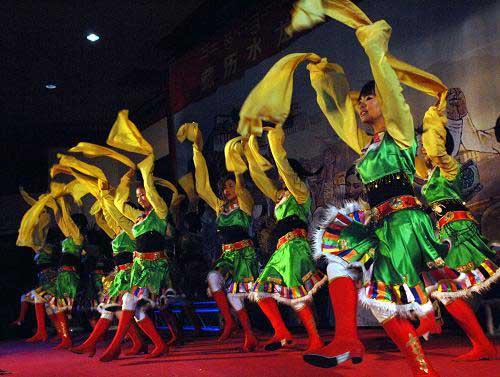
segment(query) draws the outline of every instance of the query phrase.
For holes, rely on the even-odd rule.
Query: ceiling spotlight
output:
[[[91,42],[95,42],[99,40],[100,38],[99,36],[93,33],[89,33],[91,34],[88,34],[86,38]]]
[[[51,90],[55,89],[58,87],[54,84],[46,84],[45,87],[46,89]]]

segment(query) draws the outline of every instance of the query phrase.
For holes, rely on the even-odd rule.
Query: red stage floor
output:
[[[100,363],[97,358],[91,358],[66,351],[51,351],[52,344],[27,344],[20,341],[0,342],[0,375],[6,374],[35,377],[40,376],[104,376],[109,377],[132,376],[176,376],[275,377],[323,376],[334,377],[346,376],[353,377],[377,376],[390,377],[406,377],[410,375],[402,356],[380,330],[363,329],[360,333],[368,351],[363,363],[354,366],[349,362],[333,369],[321,369],[310,366],[302,361],[300,350],[271,353],[263,351],[248,353],[239,353],[240,338],[235,338],[222,345],[218,345],[215,338],[203,338],[191,341],[182,346],[174,347],[168,356],[153,360],[144,360],[142,356],[124,357],[114,363]],[[460,336],[447,334],[434,338],[423,344],[435,368],[443,377],[500,376],[500,360],[468,363],[455,363],[451,359],[467,350],[468,344],[465,338]],[[301,348],[305,347],[306,340],[304,335],[298,335],[297,339]],[[496,341],[497,348],[500,353],[500,342]],[[329,339],[330,332],[325,332],[325,338]],[[97,356],[103,351],[100,347]]]

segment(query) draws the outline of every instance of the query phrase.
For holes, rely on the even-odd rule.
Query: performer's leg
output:
[[[220,272],[216,271],[210,271],[207,277],[208,284],[211,291],[214,299],[220,311],[224,321],[224,327],[222,333],[219,338],[218,341],[222,342],[230,337],[232,332],[236,329],[236,324],[232,316],[227,297],[226,293],[224,289],[224,280]]]
[[[17,319],[12,322],[11,325],[15,325],[20,326],[25,319],[30,304],[27,300],[26,294],[21,295],[20,311]]]
[[[101,357],[100,360],[106,362],[111,361],[118,358],[120,354],[121,350],[121,343],[130,326],[133,319],[137,304],[138,298],[132,294],[127,292],[123,295],[122,302],[122,312],[116,332],[114,338]]]
[[[268,297],[262,299],[257,302],[259,306],[269,320],[274,330],[274,334],[270,341],[266,344],[264,348],[269,351],[277,350],[283,347],[291,345],[293,343],[293,339],[292,335],[287,328],[283,320],[276,302],[273,298]]]
[[[86,340],[86,341],[79,346],[71,348],[71,351],[78,354],[89,353],[89,357],[93,357],[96,352],[96,345],[98,341],[102,338],[109,328],[113,319],[114,315],[112,312],[106,310],[102,310],[101,315],[94,328],[92,332]]]
[[[249,352],[254,350],[258,345],[258,341],[254,335],[252,330],[251,325],[248,314],[244,306],[244,296],[235,294],[228,294],[228,300],[235,311],[242,327],[244,332],[244,343],[242,348],[244,352]]]
[[[71,348],[72,344],[68,320],[66,312],[61,310],[56,313],[56,321],[60,330],[61,341],[60,344],[53,348],[55,350],[63,349],[67,349]]]
[[[127,334],[130,339],[132,343],[132,347],[123,352],[127,356],[133,355],[137,355],[141,353],[148,354],[148,347],[144,340],[140,330],[137,325],[135,321],[132,321],[127,333]],[[121,311],[116,314],[121,316]]]
[[[306,352],[310,352],[321,348],[324,346],[324,342],[321,339],[318,333],[313,312],[309,304],[300,304],[298,305],[294,305],[293,308],[302,322],[308,334],[309,338],[308,348],[307,346]]]
[[[30,338],[25,341],[28,342],[38,342],[40,341],[45,342],[48,338],[46,329],[45,312],[45,303],[39,298],[35,297],[35,311],[37,323],[37,330],[35,334]]]
[[[136,309],[135,318],[136,322],[139,327],[150,339],[153,343],[154,347],[153,351],[145,356],[145,358],[155,358],[160,356],[168,352],[168,346],[163,340],[161,336],[157,331],[153,322],[147,315],[145,312],[144,307]]]
[[[472,350],[456,358],[455,361],[476,361],[484,359],[496,359],[496,348],[486,336],[474,312],[468,303],[462,299],[457,299],[450,302],[443,302],[447,310],[464,331],[472,344]]]
[[[441,329],[441,325],[436,319],[435,313],[432,302],[428,301],[427,303],[421,306],[421,307],[424,312],[423,316],[419,316],[419,321],[420,321],[419,325],[416,330],[417,335],[418,337],[422,336],[424,339],[428,340],[430,334],[440,334],[442,330]]]
[[[428,377],[435,377],[439,376],[426,358],[413,326],[409,320],[394,316],[383,321],[382,324],[388,335],[393,341],[405,356],[414,376],[419,377],[427,376]]]
[[[359,277],[355,271],[347,268],[341,263],[330,263],[327,268],[327,273],[329,280],[329,293],[335,319],[335,331],[334,338],[331,343],[321,349],[309,354],[304,355],[304,360],[313,365],[325,368],[333,367],[341,363],[351,359],[353,363],[360,363],[364,355],[364,347],[359,339],[357,329],[357,304],[358,300],[355,282]]]

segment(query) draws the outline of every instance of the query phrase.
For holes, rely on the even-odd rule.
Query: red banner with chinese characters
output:
[[[290,0],[275,0],[258,9],[254,10],[248,17],[237,19],[206,42],[199,45],[172,63],[170,67],[169,86],[172,112],[176,113],[189,104],[206,96],[214,91],[218,87],[242,76],[244,71],[286,47],[292,39],[283,31],[290,21]]]

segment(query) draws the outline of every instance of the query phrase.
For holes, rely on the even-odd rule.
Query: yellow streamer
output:
[[[127,157],[109,148],[91,143],[84,142],[80,142],[74,147],[68,150],[71,152],[77,153],[78,152],[83,153],[86,157],[90,158],[101,157],[108,157],[118,161],[133,169],[137,169],[135,163]]]
[[[153,148],[143,137],[137,128],[137,126],[128,118],[129,110],[123,110],[118,113],[117,118],[111,130],[107,140],[107,144],[114,147],[130,152],[132,152],[144,155],[148,155],[153,153]]]

